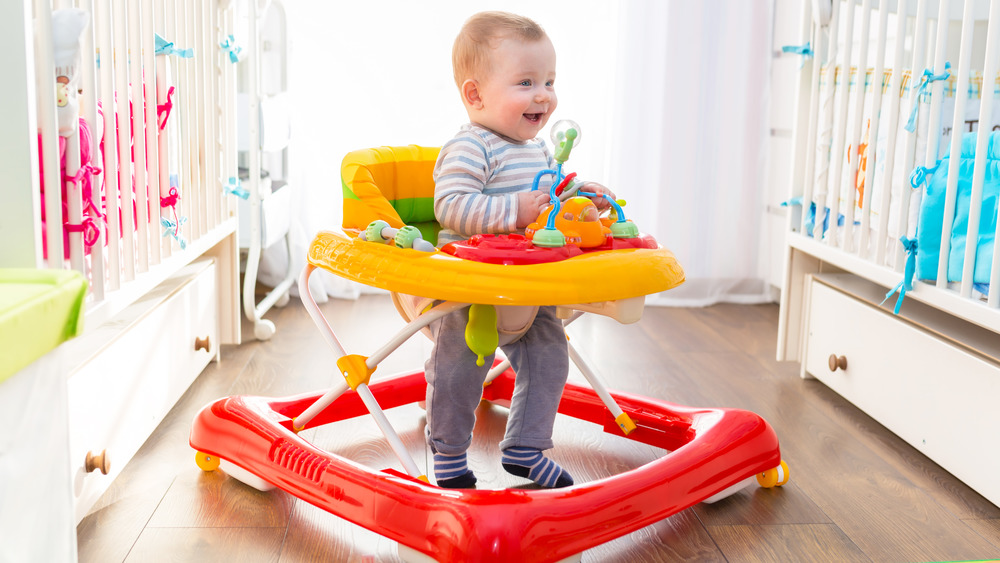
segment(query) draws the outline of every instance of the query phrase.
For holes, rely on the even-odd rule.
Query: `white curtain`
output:
[[[695,2],[662,2],[647,0],[620,3],[617,90],[609,181],[638,204],[627,206],[640,228],[654,234],[661,243],[672,250],[685,269],[687,280],[681,287],[646,299],[652,303],[691,306],[701,306],[723,301],[746,303],[771,301],[759,244],[764,219],[766,152],[768,134],[767,97],[771,51],[771,3],[767,0],[715,0]]]
[[[656,0],[461,1],[348,3],[286,0],[292,43],[289,72],[293,132],[290,162],[290,180],[298,186],[292,257],[297,269],[316,230],[339,228],[341,199],[339,165],[345,153],[360,148],[402,144],[441,145],[467,120],[451,75],[450,46],[463,21],[480,10],[500,9],[530,16],[545,28],[556,46],[559,107],[551,122],[571,118],[582,125],[582,142],[566,166],[583,178],[601,181],[627,200],[626,214],[676,254],[688,274],[685,286],[648,299],[652,303],[699,306],[719,301],[757,302],[770,300],[757,250],[763,216],[768,66],[770,55],[771,0],[660,1]],[[363,289],[326,274],[314,277],[313,295],[355,296]],[[281,276],[286,258],[281,247],[265,253],[260,280]]]

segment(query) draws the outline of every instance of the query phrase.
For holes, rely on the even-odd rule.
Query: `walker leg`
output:
[[[315,267],[308,263],[301,272],[298,283],[300,298],[307,312],[326,342],[338,358],[347,355],[345,351],[310,292],[309,287],[309,278]],[[326,393],[296,418],[293,425],[295,431],[300,431],[318,414],[328,406],[338,397],[346,391],[348,387],[345,381],[339,381]]]
[[[346,355],[346,351],[335,335],[333,331],[315,300],[313,298],[309,289],[309,278],[316,267],[308,263],[303,269],[299,278],[298,284],[301,300],[310,317],[319,330],[324,339],[332,349],[338,358],[342,356]]]
[[[509,359],[504,358],[502,361],[490,369],[485,380],[484,385],[488,384],[501,374],[511,367]]]
[[[411,321],[383,346],[370,356],[366,362],[370,368],[374,368],[407,340],[422,329],[434,321],[454,311],[471,306],[469,303],[449,302],[439,304]]]
[[[429,482],[426,476],[419,468],[386,417],[367,385],[363,383],[357,386],[357,392],[386,438],[409,475],[425,482]]]
[[[299,415],[294,418],[293,425],[294,432],[298,432],[304,429],[309,422],[317,415],[324,410],[340,396],[347,391],[349,387],[345,379],[337,382],[334,386]]]
[[[373,370],[392,352],[408,339],[435,320],[451,312],[468,306],[468,304],[447,302],[437,306],[410,322],[386,344],[365,360],[366,367]],[[302,302],[313,321],[338,358],[347,355],[343,346],[336,337],[335,333],[309,292],[300,290]],[[341,381],[333,387],[305,411],[295,418],[294,429],[299,432],[317,415],[330,405],[333,401],[347,390],[349,386],[346,381]],[[307,265],[300,276],[299,288],[308,287],[308,279],[315,266]]]
[[[427,477],[420,470],[386,417],[367,384],[355,382],[355,389],[409,475],[427,482]],[[432,321],[455,310],[468,306],[467,304],[448,302],[437,307],[407,324],[402,330],[372,356],[365,359],[365,365],[371,374],[381,361],[410,337]],[[308,288],[308,280],[315,266],[307,264],[300,275],[299,284],[302,302],[317,327],[339,359],[348,355],[313,298]],[[295,419],[293,426],[296,431],[303,429],[308,423],[348,389],[353,384],[346,380],[340,381],[299,415]]]
[[[590,367],[571,343],[568,343],[568,348],[569,356],[590,384],[594,391],[611,413],[619,427],[626,436],[637,427],[628,415],[622,411],[600,379],[590,368]]]

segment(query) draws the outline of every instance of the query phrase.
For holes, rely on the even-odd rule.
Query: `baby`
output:
[[[470,120],[442,149],[435,166],[434,211],[440,225],[439,245],[481,233],[510,233],[519,231],[534,221],[549,201],[550,174],[537,191],[530,191],[537,172],[554,169],[556,164],[544,141],[536,138],[558,105],[554,88],[556,53],[545,31],[528,18],[501,12],[485,12],[474,15],[464,24],[453,46],[454,77]],[[568,373],[567,338],[553,307],[499,309],[501,345],[517,375],[504,439],[500,443],[504,470],[531,479],[543,487],[565,487],[574,484],[571,475],[541,452],[552,447],[553,422]],[[425,368],[427,383],[427,440],[434,454],[434,473],[438,485],[447,488],[475,488],[476,477],[468,467],[466,454],[471,442],[475,416],[492,356],[480,367],[464,338],[470,310],[466,309],[449,314],[429,326],[436,344]],[[586,183],[586,190],[598,195],[592,199],[602,208],[608,205],[602,194],[614,195],[600,184]]]

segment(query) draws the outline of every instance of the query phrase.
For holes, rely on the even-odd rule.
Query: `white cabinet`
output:
[[[114,320],[70,343],[77,355],[91,353],[91,357],[70,374],[68,383],[70,440],[70,460],[74,487],[76,523],[82,519],[197,376],[218,353],[217,277],[214,261],[206,260],[191,264],[136,302]],[[102,472],[100,458],[103,454],[107,473]],[[86,467],[89,456],[92,467]]]
[[[810,276],[807,286],[803,373],[817,378],[994,503],[1000,505],[1000,415],[1000,366],[995,359],[997,352],[996,335],[913,301],[906,301],[903,317],[876,306],[885,291],[848,273]]]
[[[66,363],[60,346],[0,384],[0,487],[0,561],[56,561],[70,563],[77,561],[77,544],[70,477],[70,463],[68,448],[67,396],[65,374]]]

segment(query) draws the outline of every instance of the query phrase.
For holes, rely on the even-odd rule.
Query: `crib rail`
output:
[[[25,59],[2,62],[8,84],[27,84],[24,103],[3,111],[3,123],[17,123],[9,141],[30,147],[26,158],[5,157],[4,166],[24,181],[0,191],[5,214],[17,216],[0,227],[6,242],[17,248],[0,253],[0,267],[73,268],[90,279],[87,307],[88,324],[103,322],[166,278],[170,273],[219,244],[235,230],[235,205],[229,192],[237,177],[235,101],[235,70],[226,39],[234,30],[234,10],[226,0],[16,0],[16,9],[24,18],[15,17],[1,30],[13,33],[12,46],[22,45]],[[83,32],[67,23],[66,10],[82,10]]]
[[[814,13],[815,2],[803,2],[801,42],[810,46],[813,54],[802,65],[793,142],[791,210],[788,219],[788,245],[834,267],[844,269],[1000,333],[1000,246],[992,244],[1000,235],[995,198],[983,198],[990,133],[1000,130],[1000,111],[1000,0],[833,0],[827,13]],[[930,222],[924,198],[940,161],[961,162],[965,134],[975,135],[965,148],[975,147],[973,167],[948,166],[942,218]],[[934,273],[913,276],[915,261],[928,246],[926,234],[937,228],[941,233]],[[965,244],[960,277],[956,279],[953,227],[960,221]],[[975,282],[975,264],[989,259],[988,248],[993,247],[988,283]],[[991,239],[981,243],[980,219],[990,222]],[[920,236],[920,250],[913,247]]]

